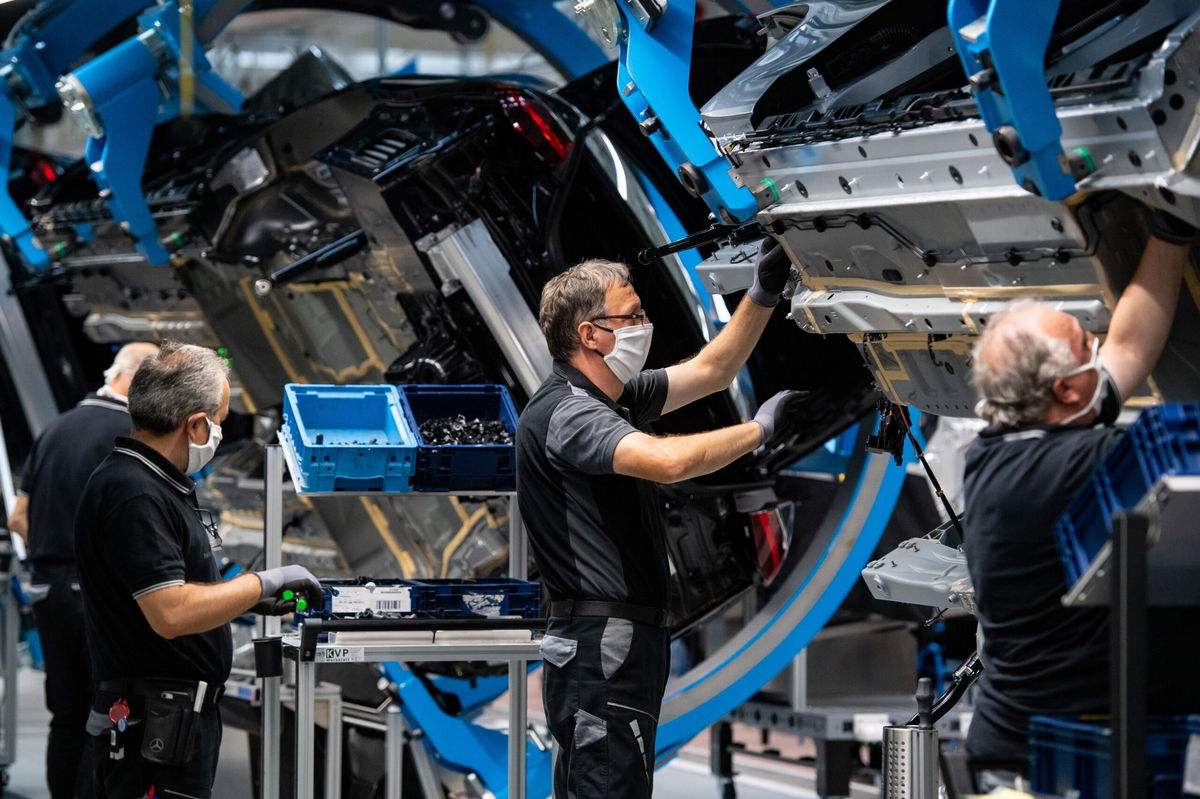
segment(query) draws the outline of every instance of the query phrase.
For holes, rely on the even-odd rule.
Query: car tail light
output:
[[[563,162],[570,148],[571,143],[558,121],[539,102],[524,95],[509,91],[498,91],[496,95],[501,107],[515,130],[524,136],[547,161],[556,167]]]
[[[755,549],[757,567],[765,583],[770,584],[778,574],[786,554],[790,540],[790,530],[786,528],[779,509],[772,509],[749,513],[750,526]]]

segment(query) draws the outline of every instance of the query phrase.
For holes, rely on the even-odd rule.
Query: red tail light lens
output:
[[[790,537],[787,533],[780,511],[776,509],[753,512],[749,514],[750,527],[755,549],[757,567],[765,583],[770,584],[778,574],[786,554]]]

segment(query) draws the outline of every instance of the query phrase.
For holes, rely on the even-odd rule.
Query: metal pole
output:
[[[295,720],[296,724],[295,771],[295,799],[314,799],[314,739],[315,717],[315,676],[316,662],[297,657],[296,666]]]
[[[402,799],[403,793],[403,761],[405,726],[400,710],[397,706],[393,705],[388,707],[385,746],[385,799]]]
[[[18,297],[12,292],[11,273],[6,260],[0,254],[0,350],[3,354],[13,379],[13,383],[32,433],[36,437],[58,415],[58,408]]]
[[[280,677],[262,678],[260,695],[262,719],[262,758],[261,773],[262,799],[280,799],[280,757],[281,734]],[[282,450],[277,444],[265,449],[264,488],[264,569],[278,568],[281,563],[283,464]],[[281,622],[279,617],[264,615],[261,619],[261,637],[280,636]]]
[[[4,576],[4,691],[3,724],[3,746],[0,755],[0,765],[7,766],[16,762],[17,698],[19,627],[19,610],[11,588],[11,573]]]
[[[1149,517],[1138,513],[1119,512],[1113,516],[1113,571],[1111,619],[1111,693],[1113,728],[1111,742],[1112,795],[1116,799],[1142,799],[1147,794],[1147,630],[1147,573],[1146,543],[1149,530]]]
[[[790,672],[791,709],[795,711],[801,711],[807,708],[807,650],[805,649],[799,652],[792,661]]]
[[[526,792],[527,686],[527,669],[525,660],[514,660],[509,662],[509,724],[508,761],[509,799],[525,799]],[[509,502],[509,577],[522,580],[527,578],[527,543],[517,500],[515,496]]]
[[[343,704],[340,686],[330,686],[333,690],[327,701],[328,723],[327,727],[326,750],[325,787],[324,795],[325,799],[340,799],[341,795]]]

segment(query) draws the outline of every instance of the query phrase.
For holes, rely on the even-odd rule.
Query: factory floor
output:
[[[49,794],[45,784],[45,752],[48,715],[44,707],[41,672],[22,667],[19,677],[17,741],[17,758],[8,770],[8,786],[3,795],[7,799],[48,799]],[[655,799],[721,799],[716,781],[709,772],[706,733],[693,741],[679,755],[656,774]],[[801,786],[812,784],[812,769],[740,756],[734,765],[739,774],[736,782],[738,799],[774,799],[816,796]],[[250,774],[249,751],[246,732],[227,728],[223,742],[217,780],[213,795],[217,799],[250,798]],[[802,755],[807,747],[792,740],[790,746],[784,741],[784,747]],[[874,791],[860,791],[855,785],[855,797],[874,795]]]

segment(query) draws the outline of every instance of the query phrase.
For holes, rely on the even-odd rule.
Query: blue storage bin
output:
[[[518,616],[524,618],[539,618],[541,587],[539,583],[507,578],[483,579],[440,579],[406,580],[406,584],[413,588],[414,610],[420,614],[443,617],[468,616]]]
[[[1107,721],[1086,721],[1078,717],[1035,716],[1030,719],[1031,782],[1035,793],[1063,796],[1074,790],[1079,791],[1079,799],[1107,799],[1112,796],[1111,773],[1111,731]],[[1146,740],[1148,785],[1145,795],[1151,799],[1178,799],[1183,796],[1182,785],[1185,752],[1190,735],[1200,732],[1200,716],[1165,716],[1151,718],[1148,723]]]
[[[355,491],[408,492],[412,490],[412,476],[416,468],[417,443],[402,410],[398,392],[390,385],[351,386],[288,384],[285,389],[283,437],[294,453],[298,470],[297,480],[304,492]]]
[[[515,434],[518,416],[506,387],[501,385],[413,385],[398,385],[401,401],[409,426],[414,433],[418,444],[417,467],[414,479],[415,490],[428,492],[513,491],[516,485],[515,466],[515,449],[513,445],[429,445],[421,438],[419,430],[421,423],[429,419],[453,417],[460,414],[469,419],[502,420],[511,434]]]
[[[1167,475],[1200,474],[1200,402],[1152,406],[1143,410],[1055,523],[1055,535],[1059,545],[1068,586],[1076,583],[1103,546],[1111,537],[1111,518],[1116,511],[1134,508],[1161,477]]]

